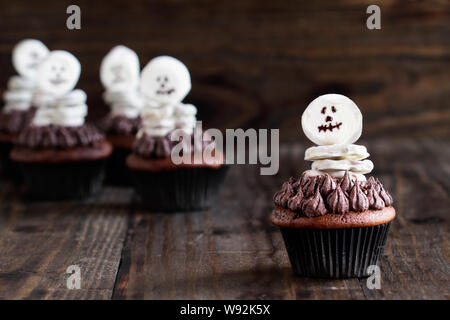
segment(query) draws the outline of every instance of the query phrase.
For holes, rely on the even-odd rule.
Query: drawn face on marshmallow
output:
[[[19,42],[14,48],[12,54],[12,59],[13,65],[20,76],[30,79],[35,79],[37,72],[38,67],[41,62],[46,58],[49,53],[48,49],[41,41],[33,39],[26,39]]]
[[[78,82],[81,71],[81,67],[79,61],[70,53],[66,51],[59,50],[55,51],[52,51],[44,61],[40,65],[38,69],[37,84],[40,91],[56,96],[61,96],[71,91]]]
[[[305,110],[302,116],[302,127],[305,134],[311,141],[318,145],[349,144],[354,143],[360,137],[362,130],[362,115],[359,109],[353,101],[347,97],[339,94],[326,94],[319,97],[312,101]]]
[[[142,71],[140,83],[140,88],[143,95],[152,100],[165,104],[169,104],[181,102],[191,89],[191,81],[189,72],[186,66],[180,61],[172,57],[166,56],[160,56],[151,60]]]
[[[113,48],[104,58],[101,64],[100,71],[100,78],[103,85],[107,90],[114,91],[121,91],[133,89],[137,87],[139,82],[139,76],[140,66],[137,54],[132,50],[124,46],[120,45]]]

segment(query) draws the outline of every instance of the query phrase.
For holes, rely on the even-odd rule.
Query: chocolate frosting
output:
[[[321,216],[327,213],[327,209],[324,202],[319,190],[317,189],[313,196],[310,197],[304,200],[301,207],[303,214],[308,217]]]
[[[391,195],[386,191],[380,181],[376,180],[372,177],[365,181],[352,181],[347,173],[341,178],[335,178],[328,174],[313,176],[302,175],[301,179],[290,178],[274,196],[274,202],[276,206],[289,209],[299,216],[313,217],[323,215],[329,213],[340,214],[344,214],[351,211],[356,212],[362,212],[369,209],[374,210],[379,210],[385,207],[391,206],[393,202]]]
[[[133,152],[137,155],[144,158],[165,158],[170,157],[172,150],[179,142],[177,141],[171,141],[172,131],[165,136],[160,137],[158,136],[151,136],[145,133],[141,134],[143,135],[137,139],[133,147]],[[202,150],[207,146],[213,142],[210,140],[202,140],[202,132],[199,133],[195,133],[191,135],[191,140],[190,142],[192,147],[191,150],[194,150],[194,147],[201,144]],[[193,143],[195,139],[196,143]]]
[[[359,183],[355,183],[350,191],[349,197],[349,201],[350,209],[351,210],[355,212],[362,212],[368,209],[369,207],[369,202],[367,197],[363,191],[362,190]]]
[[[335,190],[328,195],[327,200],[328,207],[332,213],[343,214],[349,211],[349,201],[347,197],[342,190],[340,185],[338,185]]]
[[[24,129],[19,136],[16,142],[18,146],[36,149],[45,148],[52,148],[65,149],[82,146],[90,146],[99,141],[104,140],[103,134],[94,126],[90,124],[86,124],[76,127],[69,127],[56,125],[38,126],[29,126]]]
[[[140,138],[136,140],[133,148],[133,152],[138,155],[145,158],[164,158],[169,157],[174,143],[170,139],[170,134],[162,137],[150,136],[144,133]]]
[[[136,134],[141,127],[142,121],[140,117],[133,118],[129,118],[122,115],[118,115],[114,116],[109,115],[104,118],[98,123],[99,128],[104,132],[110,134],[117,134],[121,135],[132,134]]]
[[[3,112],[0,113],[0,131],[10,134],[17,134],[21,132],[26,126],[28,126],[31,121],[32,120],[36,110],[36,108],[32,108],[23,111],[21,110],[11,110],[9,113]]]

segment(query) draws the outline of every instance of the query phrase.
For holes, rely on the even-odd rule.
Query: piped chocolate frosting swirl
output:
[[[39,126],[29,126],[24,129],[19,136],[16,142],[17,146],[36,149],[49,148],[65,149],[84,146],[90,146],[99,141],[104,140],[104,135],[94,126],[90,124],[85,124],[81,126],[73,127],[55,125]]]
[[[393,201],[391,196],[384,188],[380,181],[371,177],[366,181],[351,180],[347,172],[342,178],[335,178],[327,174],[316,176],[310,176],[304,175],[298,180],[291,177],[274,196],[274,202],[277,206],[288,209],[294,212],[299,216],[313,217],[331,213],[338,214],[344,214],[350,211],[358,212],[362,212],[369,209],[378,210],[392,205]]]
[[[129,118],[125,116],[121,115],[117,115],[113,116],[109,115],[104,118],[98,123],[99,128],[104,132],[108,134],[116,134],[121,135],[132,134],[136,134],[142,125],[142,121],[140,117],[133,118]]]
[[[8,112],[0,112],[0,131],[9,134],[17,134],[21,132],[25,127],[29,125],[35,113],[36,108],[32,108],[25,110],[11,110]]]
[[[136,141],[133,147],[133,152],[137,155],[144,158],[167,158],[171,156],[172,149],[180,142],[176,141],[171,141],[172,132],[171,132],[164,136],[153,136],[143,133]],[[205,140],[201,137],[203,136],[202,132],[194,132],[191,136],[190,142],[191,146],[190,150],[194,151],[196,147],[200,146],[203,149],[214,141],[210,140]]]

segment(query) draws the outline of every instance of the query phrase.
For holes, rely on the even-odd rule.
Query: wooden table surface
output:
[[[258,166],[243,165],[231,167],[216,206],[208,211],[170,214],[150,213],[140,209],[131,189],[106,187],[100,196],[81,202],[41,202],[25,203],[20,200],[20,189],[5,182],[0,183],[0,299],[182,299],[450,299],[450,247],[448,243],[450,195],[450,139],[403,138],[389,141],[384,139],[365,141],[375,165],[374,175],[380,178],[393,195],[398,216],[393,223],[382,261],[381,290],[368,290],[365,279],[331,280],[300,278],[293,276],[279,230],[267,221],[272,208],[272,195],[289,176],[297,175],[309,165],[302,159],[305,146],[298,143],[282,145],[280,153],[280,172],[274,176],[260,176]],[[78,265],[81,269],[81,290],[69,290],[66,286],[67,277],[66,270],[69,265]]]

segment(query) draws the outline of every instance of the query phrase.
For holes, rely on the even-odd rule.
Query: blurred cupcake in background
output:
[[[41,41],[33,39],[26,39],[19,42],[14,48],[12,54],[12,59],[13,65],[18,75],[15,75],[10,78],[3,96],[4,106],[0,112],[0,163],[2,174],[6,177],[16,180],[19,176],[17,167],[13,165],[9,158],[9,154],[13,146],[13,143],[17,138],[19,134],[30,122],[35,112],[33,105],[33,97],[36,90],[36,80],[37,68],[39,64],[48,54],[49,50]]]
[[[354,144],[362,133],[362,115],[355,103],[347,97],[336,94],[328,94],[319,97],[309,104],[302,116],[302,127],[306,136],[317,145],[306,149],[305,160],[312,161],[312,169],[305,171],[299,179],[290,178],[274,196],[275,207],[270,218],[272,223],[280,228],[294,273],[300,276],[328,278],[341,278],[369,276],[369,267],[379,265],[387,238],[390,225],[396,214],[392,206],[393,200],[380,181],[370,177],[367,181],[365,175],[372,171],[373,163],[366,159],[369,155],[365,146]]]
[[[107,158],[112,153],[112,147],[96,127],[85,123],[85,118],[87,114],[86,95],[84,91],[77,89],[73,90],[78,81],[81,71],[80,63],[72,54],[66,51],[59,50],[51,52],[39,65],[37,76],[37,91],[34,99],[37,109],[32,121],[20,134],[10,155],[12,161],[18,164],[22,172],[26,186],[27,195],[31,198],[55,200],[66,199],[79,199],[96,193],[100,191],[104,174],[104,165]]]
[[[106,183],[117,185],[131,185],[131,179],[130,174],[125,165],[125,159],[131,152],[136,135],[141,126],[141,122],[140,111],[143,105],[143,100],[138,89],[140,70],[139,60],[137,54],[132,50],[124,46],[120,45],[113,48],[104,58],[101,64],[100,73],[100,78],[105,90],[103,97],[106,104],[110,107],[110,111],[107,116],[100,121],[99,126],[105,133],[108,141],[113,144],[114,150],[108,162],[106,178]]]
[[[181,102],[189,92],[191,88],[191,80],[188,68],[180,61],[170,56],[160,56],[151,60],[142,71],[140,82],[140,90],[145,99],[145,103],[141,112],[142,126],[137,135],[132,154],[127,159],[127,165],[133,173],[136,189],[143,202],[149,209],[165,211],[181,211],[203,209],[211,206],[214,202],[226,172],[223,154],[214,148],[214,142],[204,137],[203,132],[196,127],[196,107],[191,104],[185,104]],[[180,134],[186,138],[181,141],[190,154],[184,154],[190,161],[175,164],[171,156],[173,150],[179,143]],[[195,152],[201,152],[208,146],[213,149],[214,159],[207,161],[203,158],[196,162],[191,161]]]

